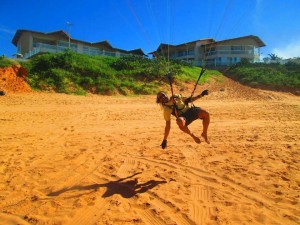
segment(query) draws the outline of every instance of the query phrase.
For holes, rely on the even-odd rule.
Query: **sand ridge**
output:
[[[300,218],[300,171],[299,143],[300,135],[300,102],[298,97],[289,94],[251,89],[225,78],[223,84],[208,84],[197,88],[198,92],[208,87],[210,94],[195,103],[211,112],[211,124],[209,130],[211,144],[202,143],[198,145],[179,130],[173,120],[167,149],[163,150],[159,146],[163,137],[164,122],[160,108],[155,103],[155,96],[143,96],[135,97],[90,95],[86,97],[51,93],[9,94],[0,98],[0,220],[4,224],[159,224],[176,224],[180,225],[199,224],[300,224]],[[201,121],[196,121],[189,126],[193,132],[201,134]]]

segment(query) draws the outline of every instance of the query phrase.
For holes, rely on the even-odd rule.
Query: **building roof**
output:
[[[60,35],[60,36],[68,39],[69,38],[73,41],[82,43],[90,45],[96,45],[94,46],[100,45],[105,46],[109,48],[113,48],[109,42],[108,41],[104,41],[96,42],[95,43],[78,40],[71,38],[66,32],[62,30],[51,32],[46,33],[42,32],[40,32],[29,30],[17,30],[17,31],[13,38],[12,42],[16,47],[17,45],[17,43],[23,33],[27,32],[37,34],[48,36],[56,35]]]
[[[106,40],[104,41],[96,42],[92,43],[88,43],[94,46],[105,46],[105,47],[113,49],[113,46]],[[87,42],[80,41],[80,42],[87,43]]]
[[[228,39],[216,42],[214,43],[219,44],[224,43],[230,41],[236,40],[245,39],[249,38],[252,39],[257,42],[257,43],[259,47],[263,47],[267,45],[257,36],[253,35],[247,35],[249,36],[245,36],[236,38]]]
[[[183,43],[176,45],[167,44],[161,43],[157,49],[158,50],[149,53],[149,54],[153,54],[158,51],[163,50],[170,48],[170,49],[180,47],[191,45],[195,45],[196,42],[209,42],[208,45],[211,45],[212,43],[217,45],[231,41],[243,39],[247,39],[248,38],[253,39],[257,43],[259,47],[263,47],[267,45],[257,36],[251,35],[247,35],[249,36],[245,36],[236,38],[228,39],[220,41],[216,41],[212,38],[209,38],[201,39],[189,42]],[[206,45],[205,43],[204,45]]]
[[[67,38],[69,38],[69,35],[65,32],[62,30],[46,33],[40,32],[30,30],[26,30],[22,29],[21,30],[17,30],[12,40],[12,42],[16,47],[18,41],[22,35],[24,33],[28,32],[37,34],[46,35],[56,35],[56,34],[64,36]]]
[[[136,49],[128,51],[128,52],[133,54],[146,56],[144,52],[143,52],[141,48],[137,49]]]

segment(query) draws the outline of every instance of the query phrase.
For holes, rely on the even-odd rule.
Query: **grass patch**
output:
[[[257,86],[261,85],[277,87],[289,87],[293,88],[300,87],[300,65],[295,63],[288,63],[284,65],[276,64],[266,64],[262,63],[252,64],[247,64],[239,63],[228,70],[229,74],[234,74],[234,77],[241,82],[253,86]]]
[[[12,59],[7,58],[4,56],[0,56],[0,68],[10,67],[10,66],[19,64],[18,62]]]
[[[91,56],[75,53],[71,51],[67,51],[63,53],[49,54],[39,55],[27,61],[19,63],[27,69],[28,73],[26,80],[31,87],[35,90],[48,91],[53,91],[61,93],[84,95],[89,92],[97,94],[112,95],[119,93],[125,95],[154,94],[158,92],[164,84],[168,85],[168,80],[163,78],[169,73],[174,77],[177,84],[182,85],[186,82],[196,82],[200,74],[201,68],[182,63],[178,61],[153,60],[136,56],[129,56],[118,58],[111,57]],[[228,69],[228,74],[234,74],[234,78],[245,84],[253,86],[266,85],[278,87],[300,87],[300,65],[295,63],[289,63],[284,65],[259,63],[259,64],[240,63]],[[220,72],[216,70],[206,70],[199,82],[201,84],[208,82],[212,79],[222,82],[222,77]],[[0,67],[6,67],[17,64],[18,62],[14,60],[3,57],[0,57]]]
[[[75,53],[71,51],[54,54],[46,54],[38,56],[21,64],[27,69],[28,73],[27,81],[33,89],[40,90],[51,90],[62,93],[84,94],[88,92],[97,94],[112,95],[118,93],[126,95],[147,94],[154,94],[159,90],[163,82],[164,76],[168,73],[175,77],[177,82],[196,81],[200,72],[200,68],[194,67],[187,65],[182,65],[178,62],[167,62],[164,60],[152,60],[135,56],[129,56],[118,58],[111,57],[91,56]],[[208,78],[209,74],[204,74],[202,82]]]

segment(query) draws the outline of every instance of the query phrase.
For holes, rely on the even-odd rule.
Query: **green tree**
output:
[[[276,60],[280,58],[276,55],[277,54],[271,53],[269,54],[268,54],[270,58],[270,60]]]

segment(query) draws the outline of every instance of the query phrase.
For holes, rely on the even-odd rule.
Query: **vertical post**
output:
[[[68,42],[69,46],[69,50],[70,48],[70,38],[71,26],[74,25],[70,22],[67,22],[68,29],[69,43]]]
[[[188,63],[188,45],[186,44],[187,51],[186,52],[186,60]]]

